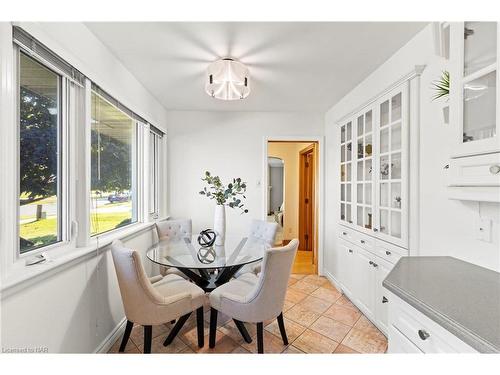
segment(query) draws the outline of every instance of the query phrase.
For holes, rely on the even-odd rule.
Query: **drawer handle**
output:
[[[346,236],[348,234],[346,232],[342,232],[342,235]]]
[[[375,232],[378,232],[378,228],[373,228],[374,233]]]
[[[390,256],[392,253],[391,252],[386,250],[386,252],[385,250],[386,255]]]
[[[500,173],[500,165],[493,165],[489,167],[489,169],[490,173],[495,175],[499,173]]]
[[[348,249],[349,254],[350,253],[353,253],[353,250],[352,249]]]
[[[374,264],[374,262],[373,261],[369,261],[369,264],[373,266]]]
[[[384,296],[383,295],[382,302],[383,303],[388,303],[388,299]]]
[[[378,267],[378,264],[374,263],[373,262],[373,267]]]
[[[420,329],[419,331],[418,329],[418,334],[421,339],[424,340],[428,339],[430,336],[430,335],[427,331]]]
[[[365,241],[364,240],[360,240],[361,244],[365,244]]]

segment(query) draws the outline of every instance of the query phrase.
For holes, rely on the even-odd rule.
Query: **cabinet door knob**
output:
[[[342,232],[342,236],[343,234],[344,236],[348,234],[346,232]]]
[[[360,240],[361,244],[364,244],[365,242],[365,240]]]
[[[378,264],[374,263],[373,262],[373,267],[378,267]]]
[[[430,336],[430,335],[427,331],[420,329],[419,331],[418,329],[418,334],[421,339],[424,340],[428,339]]]
[[[378,232],[378,228],[373,228],[374,233],[375,232]]]
[[[386,250],[385,252],[387,256],[388,254],[388,256],[392,254],[391,252]]]
[[[349,254],[350,253],[353,253],[353,250],[352,249],[348,249]]]
[[[383,295],[382,302],[383,303],[388,303],[388,299],[384,296]]]
[[[369,261],[369,264],[372,265],[374,264],[373,261]]]
[[[493,165],[489,167],[489,170],[491,174],[496,174],[500,173],[500,165]]]

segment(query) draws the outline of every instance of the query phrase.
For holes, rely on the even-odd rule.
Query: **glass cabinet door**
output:
[[[352,202],[353,193],[352,190],[352,178],[353,172],[352,168],[353,160],[353,132],[352,120],[341,126],[340,165],[340,220],[349,223],[353,223]]]
[[[377,227],[373,230],[379,232],[381,237],[400,245],[406,245],[406,206],[407,158],[408,147],[406,139],[408,132],[407,95],[407,88],[405,84],[401,89],[394,91],[382,100],[378,107],[378,119],[377,123],[378,147],[376,155],[377,159],[377,200],[376,204],[377,210]]]
[[[355,204],[356,210],[356,224],[358,227],[370,230],[373,228],[373,171],[373,155],[374,151],[373,142],[373,125],[374,119],[372,108],[360,114],[356,119],[356,151],[355,155],[356,175],[355,183],[356,193],[356,200]]]
[[[467,154],[477,154],[489,152],[500,151],[498,135],[497,107],[499,103],[497,89],[499,80],[498,73],[498,28],[496,22],[466,22],[453,25],[454,44],[452,60],[456,62],[456,70],[451,72],[451,115],[457,116],[451,120],[455,120],[460,124],[458,137],[459,149],[456,156],[463,156]]]

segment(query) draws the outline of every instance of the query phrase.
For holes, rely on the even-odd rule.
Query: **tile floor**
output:
[[[289,341],[289,346],[283,345],[276,320],[265,322],[264,345],[265,353],[384,353],[387,348],[387,341],[384,335],[344,296],[325,278],[315,275],[293,274],[290,279],[284,307],[285,324]],[[208,348],[209,307],[207,302],[205,317],[205,346],[200,350],[197,345],[195,314],[193,313],[177,337],[170,346],[166,347],[162,344],[171,327],[171,323],[153,327],[152,353],[256,353],[256,325],[246,324],[248,331],[254,339],[250,345],[244,342],[233,321],[223,314],[219,314],[216,346],[213,350]],[[126,353],[141,353],[143,348],[143,330],[141,326],[135,326],[126,349]],[[114,353],[118,352],[121,336],[114,344],[109,352]]]

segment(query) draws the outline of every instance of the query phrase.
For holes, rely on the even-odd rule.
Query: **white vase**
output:
[[[225,232],[226,228],[225,227],[226,221],[225,210],[225,206],[223,205],[218,205],[215,207],[214,220],[214,230],[216,234],[216,238],[215,243],[218,246],[223,246],[225,241]]]

